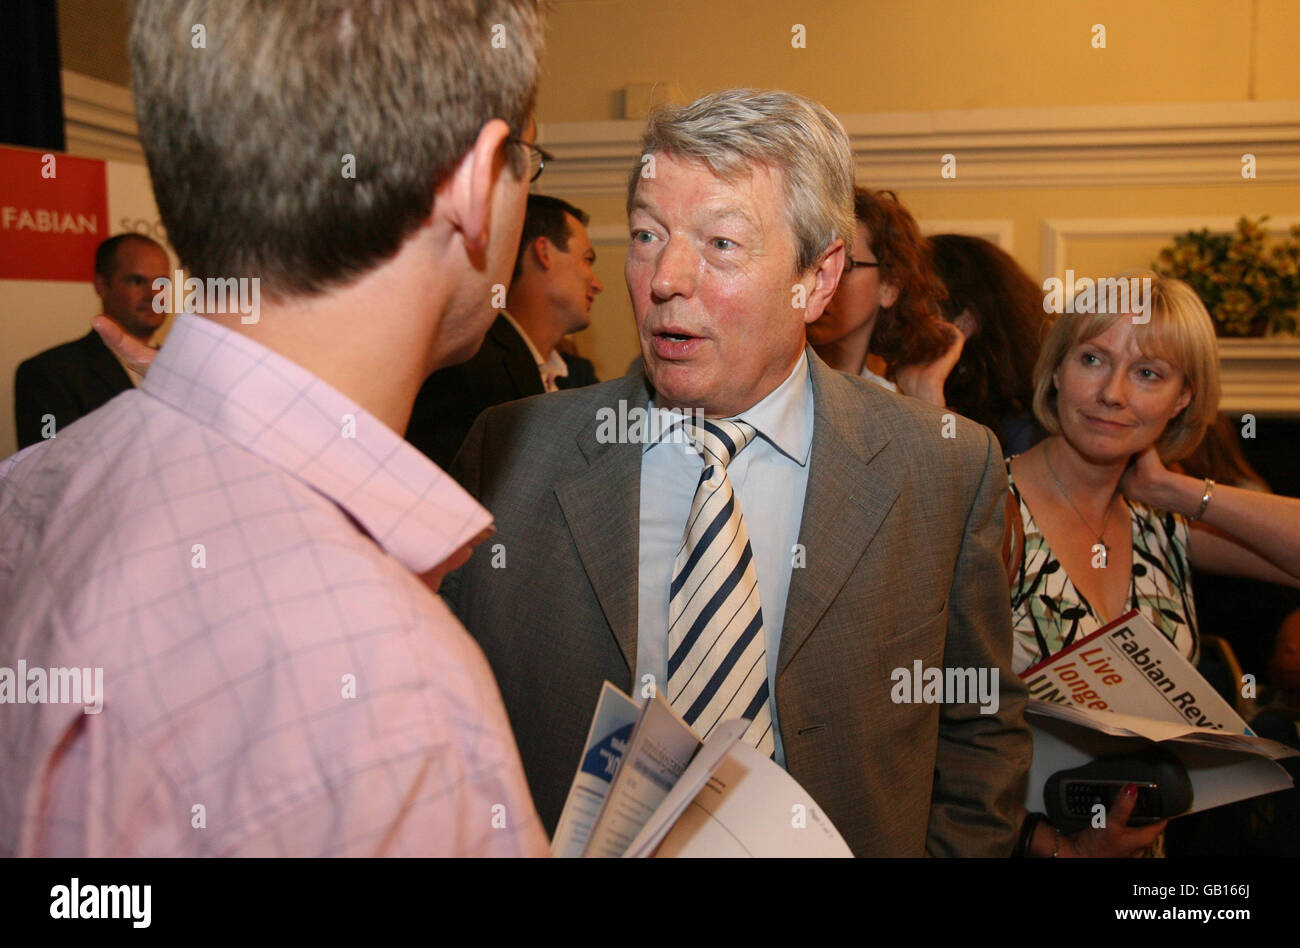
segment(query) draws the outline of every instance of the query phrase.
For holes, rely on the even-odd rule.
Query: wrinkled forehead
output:
[[[669,153],[656,153],[655,173],[639,184],[631,205],[633,210],[640,208],[650,211],[670,210],[688,219],[716,224],[730,222],[742,225],[758,232],[769,232],[779,228],[792,232],[786,211],[786,197],[783,174],[777,166],[747,163],[742,156],[733,156],[735,161],[708,160]]]

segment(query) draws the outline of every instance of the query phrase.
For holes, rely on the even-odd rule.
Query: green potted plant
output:
[[[1208,228],[1175,236],[1173,246],[1162,249],[1152,268],[1162,275],[1175,277],[1188,283],[1200,296],[1215,323],[1219,336],[1252,337],[1295,333],[1300,319],[1300,225],[1293,226],[1286,238],[1269,243],[1265,227],[1267,216],[1253,222],[1244,216],[1238,221],[1236,233],[1212,233]]]

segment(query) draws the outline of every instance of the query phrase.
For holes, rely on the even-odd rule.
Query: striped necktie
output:
[[[705,738],[722,721],[747,717],[752,723],[743,740],[769,756],[774,751],[763,621],[752,550],[740,507],[726,470],[731,460],[755,438],[757,429],[741,421],[707,420],[686,426],[705,463],[695,493],[683,541],[675,557],[670,590],[668,650],[668,695],[672,707]]]

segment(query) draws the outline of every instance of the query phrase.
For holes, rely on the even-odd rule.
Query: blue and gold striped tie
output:
[[[704,738],[722,721],[744,717],[752,722],[743,740],[770,756],[774,749],[762,613],[752,549],[739,504],[726,470],[728,465],[756,436],[756,429],[742,421],[707,420],[685,426],[705,460],[681,546],[675,557],[670,590],[668,652],[668,696],[672,707]]]

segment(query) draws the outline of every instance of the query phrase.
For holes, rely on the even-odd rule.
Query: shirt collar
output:
[[[502,309],[500,313],[522,338],[526,345],[544,381],[568,376],[569,372],[568,366],[558,349],[553,349],[547,358],[543,358],[526,331],[513,317],[508,311]]]
[[[553,379],[561,377],[567,377],[569,373],[568,365],[561,354],[558,349],[554,349],[546,361],[540,367],[544,375],[548,375]]]
[[[141,391],[166,403],[298,479],[343,509],[386,551],[415,573],[425,573],[491,525],[492,516],[446,473],[387,426],[338,391],[293,362],[245,336],[201,316],[180,313],[141,386]]]
[[[750,408],[731,417],[751,424],[764,439],[800,466],[806,466],[811,448],[812,436],[812,392],[807,353],[805,349],[785,380],[762,400]],[[655,444],[664,441],[672,426],[662,423],[642,452],[647,451]],[[657,412],[652,394],[649,404],[650,413]],[[664,415],[668,410],[659,409],[660,416]]]

